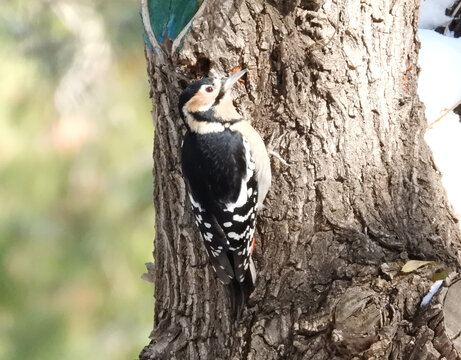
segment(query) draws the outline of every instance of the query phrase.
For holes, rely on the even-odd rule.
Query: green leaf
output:
[[[448,274],[445,270],[439,270],[441,271],[437,271],[433,274],[432,281],[434,282],[438,280],[445,280],[443,279],[447,278]]]

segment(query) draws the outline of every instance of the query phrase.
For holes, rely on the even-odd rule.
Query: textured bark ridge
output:
[[[426,124],[422,105],[416,94],[418,41],[417,28],[419,0],[330,1],[310,0],[222,0],[208,1],[183,42],[179,53],[171,54],[165,44],[165,62],[161,62],[154,51],[147,50],[148,70],[154,107],[155,138],[154,145],[154,199],[156,212],[155,269],[152,274],[155,285],[155,320],[151,343],[141,352],[140,359],[387,359],[460,359],[450,337],[456,337],[447,329],[442,305],[450,284],[456,283],[461,251],[458,223],[449,205],[430,151],[423,139]],[[238,108],[262,135],[267,145],[280,154],[291,166],[272,158],[273,180],[265,208],[259,215],[255,261],[258,274],[257,287],[240,322],[233,324],[229,318],[227,294],[210,269],[203,246],[193,223],[179,164],[179,151],[184,128],[177,110],[177,97],[189,80],[215,73],[227,74],[236,66],[250,69],[245,84],[236,91]],[[431,286],[433,273],[441,269],[451,274],[439,294],[423,309],[418,308],[421,299]],[[400,274],[400,267],[408,258],[437,260],[437,264],[409,274]]]

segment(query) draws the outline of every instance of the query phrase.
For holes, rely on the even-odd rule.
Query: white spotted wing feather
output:
[[[248,142],[244,139],[243,143],[245,147],[245,158],[247,166],[246,176],[242,180],[239,195],[235,202],[224,204],[221,209],[213,214],[208,213],[190,196],[196,223],[199,228],[213,268],[222,282],[227,285],[233,277],[239,282],[243,282],[246,274],[250,267],[252,246],[256,220],[256,213],[258,206],[258,186],[256,178],[254,160],[251,155]]]

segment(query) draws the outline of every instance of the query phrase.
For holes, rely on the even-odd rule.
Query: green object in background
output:
[[[158,42],[163,43],[166,37],[173,40],[177,37],[182,30],[188,23],[192,19],[198,8],[198,0],[148,0],[150,18],[152,29]]]

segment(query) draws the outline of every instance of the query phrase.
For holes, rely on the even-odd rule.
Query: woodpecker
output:
[[[187,130],[183,140],[181,155],[182,172],[186,182],[194,216],[212,266],[219,280],[230,289],[231,311],[235,319],[240,316],[255,285],[256,275],[254,264],[251,257],[254,245],[254,238],[257,210],[261,209],[271,182],[271,173],[269,157],[263,140],[250,123],[239,114],[233,104],[231,93],[231,88],[248,70],[243,70],[229,77],[223,78],[204,78],[189,85],[179,97],[179,111],[186,124]]]

